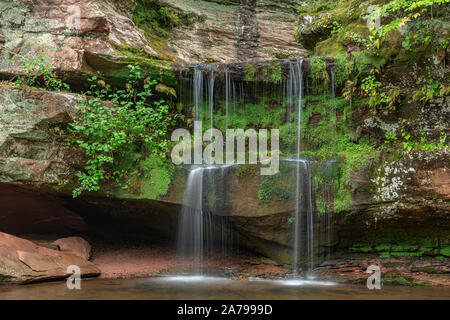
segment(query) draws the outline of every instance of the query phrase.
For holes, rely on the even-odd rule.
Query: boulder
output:
[[[81,277],[91,277],[100,275],[100,270],[92,263],[76,255],[64,252],[54,250],[39,246],[30,241],[23,239],[4,233],[0,233],[0,283],[23,284],[35,282],[65,279],[72,274],[67,272],[67,268],[73,264],[81,268]]]
[[[55,241],[52,244],[58,247],[61,251],[73,254],[78,256],[86,260],[89,260],[91,256],[91,245],[87,241],[80,237],[65,237],[67,238],[62,238]]]
[[[78,162],[82,159],[82,155],[71,148],[55,134],[54,128],[64,128],[71,119],[78,107],[78,100],[81,96],[73,94],[53,92],[28,88],[21,88],[5,85],[0,85],[0,182],[14,183],[20,181],[29,185],[56,185],[74,173],[73,164]]]

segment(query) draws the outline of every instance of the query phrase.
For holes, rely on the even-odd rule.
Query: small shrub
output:
[[[73,196],[77,197],[84,191],[99,191],[99,182],[111,177],[109,170],[120,156],[129,151],[131,146],[139,146],[154,156],[165,158],[168,150],[166,137],[168,128],[172,122],[172,118],[168,113],[168,107],[163,100],[153,100],[152,88],[158,83],[154,80],[147,79],[139,66],[129,65],[130,73],[125,89],[119,90],[114,90],[96,75],[88,80],[91,85],[87,95],[91,96],[80,104],[83,114],[71,124],[75,139],[75,143],[84,150],[87,157],[87,161],[83,172],[78,173],[79,186],[73,190]]]

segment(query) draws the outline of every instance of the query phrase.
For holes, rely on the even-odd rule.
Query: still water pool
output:
[[[88,279],[82,281],[81,290],[68,290],[65,282],[56,282],[33,284],[22,286],[0,286],[0,299],[141,299],[199,299],[203,300],[214,299],[260,299],[265,300],[288,299],[450,299],[450,290],[445,287],[421,287],[383,286],[381,290],[368,290],[365,285],[356,285],[340,284],[328,281],[318,281],[305,279],[275,280],[252,279],[248,280],[233,280],[216,277],[190,276],[169,276],[135,279]]]

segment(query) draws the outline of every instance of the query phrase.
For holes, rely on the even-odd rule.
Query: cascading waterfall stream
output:
[[[336,96],[335,77],[335,72],[333,68],[330,73],[331,73],[331,89],[332,107],[332,113],[333,117],[332,122],[333,120],[335,127],[336,125],[336,109],[335,100]]]
[[[230,73],[228,67],[227,67],[225,71],[225,99],[226,107],[225,105],[226,120],[225,129],[228,129],[228,121],[229,109],[231,90],[231,84]]]
[[[208,65],[209,72],[208,79],[208,93],[209,107],[210,129],[214,129],[214,119],[213,115],[214,109],[214,93],[215,77],[214,73],[216,68],[215,65]]]
[[[308,239],[307,243],[308,249],[308,270],[312,269],[314,265],[314,216],[313,199],[312,194],[313,196],[313,182],[311,168],[310,164],[307,161],[303,162],[305,171],[305,177],[307,192],[306,190],[306,194],[307,226],[307,235]]]
[[[328,247],[327,254],[327,258],[328,260],[331,256],[331,252],[332,234],[332,226],[333,228],[332,219],[332,214],[328,213],[326,217],[326,223],[327,237],[326,239]],[[327,190],[327,202],[329,205],[332,204],[331,194],[330,190]],[[329,173],[333,170],[332,169],[333,162],[327,162],[326,167],[327,165],[327,170]],[[334,208],[330,208],[330,213],[331,212],[335,209]]]
[[[226,212],[225,200],[227,175],[227,169],[231,165],[196,165],[189,170],[185,191],[183,206],[179,220],[177,247],[177,254],[181,257],[188,257],[195,267],[195,272],[199,274],[203,273],[202,268],[205,255],[214,253],[214,241],[219,237],[221,244],[221,250],[224,256],[228,254],[228,246],[231,246],[231,237],[230,226],[226,218],[216,219],[211,212],[217,209],[223,213]],[[210,129],[214,128],[214,118],[215,65],[195,65],[193,72],[193,102],[195,109],[195,120],[201,120],[204,97],[204,70],[208,71],[206,77],[207,90],[205,91],[207,96]],[[205,199],[211,192],[216,193],[221,202],[218,208],[212,208],[205,204]],[[227,106],[227,118],[231,86],[231,82],[228,74],[226,84]],[[219,182],[214,182],[213,179],[219,179]]]
[[[191,258],[195,265],[201,266],[203,261],[203,187],[203,180],[204,168],[198,167],[190,171],[187,180],[182,211],[181,212],[178,230],[177,252],[179,255],[188,256]]]
[[[203,71],[201,67],[202,66],[195,66],[194,68],[193,83],[193,95],[195,111],[195,120],[198,121],[199,119],[199,112],[201,108],[201,102],[203,98]]]
[[[195,273],[202,274],[203,261],[205,256],[215,254],[222,254],[222,257],[227,258],[231,255],[232,235],[231,230],[231,226],[227,217],[226,197],[228,192],[227,186],[228,170],[233,165],[208,166],[203,165],[199,166],[194,166],[189,172],[186,185],[183,206],[179,220],[177,247],[177,255],[181,258],[187,258],[193,263]],[[212,193],[219,201],[212,207],[204,200]],[[212,214],[216,211],[220,211],[223,216],[216,216]],[[215,244],[217,241],[221,243],[217,247]]]
[[[301,122],[303,82],[303,60],[297,60],[295,64],[291,63],[290,66],[290,76],[288,82],[288,87],[289,103],[296,103],[297,109],[297,160],[296,169],[295,212],[294,237],[294,264],[293,262],[294,272],[298,272],[298,262],[300,251],[300,201],[299,197],[300,191],[300,165],[301,139]]]
[[[275,100],[281,104],[286,103],[286,122],[291,122],[296,128],[296,143],[292,146],[296,156],[288,160],[291,164],[293,183],[292,188],[294,205],[293,246],[292,256],[293,272],[297,274],[302,270],[312,270],[315,263],[323,253],[319,247],[322,240],[331,243],[331,219],[328,215],[315,217],[315,193],[316,187],[312,168],[324,170],[324,163],[302,158],[303,150],[302,140],[303,130],[302,116],[304,93],[308,94],[308,99],[314,98],[315,91],[306,87],[308,76],[304,74],[304,59],[296,60],[283,60],[282,71],[284,78],[276,84],[267,84],[265,79],[255,77],[254,83],[250,83],[238,73],[243,69],[239,63],[221,66],[209,65],[194,65],[191,80],[191,93],[190,98],[195,110],[194,119],[207,121],[210,125],[204,125],[204,129],[214,128],[214,117],[223,124],[225,130],[230,128],[236,121],[234,117],[244,112],[245,102],[252,106],[258,98],[263,105],[272,104],[274,99],[265,99],[276,90],[282,99]],[[188,255],[200,271],[205,257],[214,251],[221,251],[223,256],[228,255],[232,246],[230,224],[227,214],[231,207],[227,204],[228,200],[228,165],[204,165],[191,166],[188,175],[184,199],[184,204],[179,222],[177,251],[181,255]],[[331,87],[330,93],[332,113],[335,114],[335,75],[333,70],[330,71]],[[328,194],[327,199],[318,196],[322,206],[333,201]],[[323,184],[325,193],[330,184]],[[217,203],[211,205],[212,198]],[[267,93],[267,97],[260,96]]]

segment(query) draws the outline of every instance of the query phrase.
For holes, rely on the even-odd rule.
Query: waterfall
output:
[[[331,89],[332,107],[332,113],[333,117],[332,122],[333,120],[335,127],[336,125],[336,109],[335,102],[336,96],[335,77],[335,72],[333,68],[331,71]]]
[[[214,91],[215,77],[214,72],[217,66],[213,65],[208,65],[209,72],[208,79],[208,95],[209,105],[210,129],[214,128],[213,122],[214,102]]]
[[[203,237],[204,233],[203,226],[203,184],[204,168],[198,167],[190,171],[187,180],[183,206],[180,217],[178,232],[177,253],[184,256],[188,255],[193,261],[196,266],[201,266],[203,261],[203,245],[204,241]]]
[[[300,165],[305,162],[301,160],[301,119],[302,111],[303,89],[303,60],[298,60],[294,63],[290,63],[290,74],[287,85],[290,108],[289,108],[292,112],[293,107],[297,106],[297,156],[296,167],[295,212],[294,235],[294,261],[293,266],[294,272],[298,272],[298,261],[300,257],[301,208],[300,203],[300,195],[301,189],[300,182],[301,178],[300,173]],[[308,207],[313,206],[310,203]]]
[[[287,94],[288,106],[287,113],[289,118],[296,108],[300,113],[302,109],[297,107],[302,103],[301,99],[303,91],[303,59],[299,59],[294,62],[289,62],[289,77],[287,81]]]
[[[327,235],[326,239],[328,251],[327,249],[327,259],[331,258],[331,253],[332,233],[333,226],[332,221],[332,216],[331,212],[333,212],[334,211],[333,202],[331,198],[331,193],[329,188],[328,187],[327,194],[327,204],[330,206],[329,211],[326,216],[326,229]],[[333,162],[327,162],[327,168],[328,176],[332,176],[332,166]]]
[[[305,200],[307,220],[307,230],[308,262],[308,269],[311,270],[314,265],[314,220],[313,197],[313,181],[312,176],[311,167],[307,161],[303,162],[305,170],[305,176],[306,198]]]
[[[330,164],[305,159],[303,155],[306,147],[315,148],[305,143],[302,116],[304,95],[308,94],[308,100],[315,101],[316,88],[308,85],[308,76],[304,71],[304,60],[280,60],[281,81],[271,82],[260,76],[268,76],[271,69],[266,66],[256,65],[252,80],[248,80],[238,72],[244,69],[241,64],[232,64],[221,66],[197,64],[193,66],[189,99],[195,108],[195,119],[210,122],[204,125],[205,129],[214,128],[215,106],[219,106],[225,118],[220,127],[226,129],[234,126],[230,119],[231,114],[237,119],[244,112],[245,102],[249,105],[267,105],[267,109],[284,105],[285,110],[278,121],[286,125],[292,137],[285,151],[294,155],[289,159],[288,194],[287,199],[293,200],[293,212],[292,238],[293,273],[298,273],[303,270],[311,270],[321,257],[330,254],[330,246],[327,252],[322,249],[323,242],[331,243],[331,215],[321,216],[324,210],[332,210],[332,199],[330,195],[332,184],[323,182],[323,176],[315,176],[322,173]],[[177,247],[179,255],[188,255],[195,264],[201,267],[205,256],[222,252],[222,256],[229,256],[232,243],[230,219],[227,214],[230,210],[229,197],[228,170],[226,165],[197,165],[189,169],[186,186],[183,206],[179,220],[178,241]],[[334,70],[330,71],[331,89],[326,89],[326,95],[321,87],[320,98],[331,99],[330,112],[321,119],[333,118],[331,111],[336,121],[335,90],[336,82]],[[242,123],[253,124],[244,114]],[[222,117],[216,115],[216,125]],[[281,96],[277,99],[271,98],[276,94]]]
[[[229,107],[231,92],[231,86],[230,73],[227,65],[225,72],[225,111],[226,121],[225,126],[225,130],[228,129],[228,123]]]
[[[298,60],[289,64],[289,77],[286,83],[286,92],[288,104],[287,113],[297,110],[297,133],[296,158],[289,160],[295,164],[295,206],[294,211],[295,217],[293,242],[293,272],[298,274],[300,267],[300,262],[309,270],[313,269],[315,262],[316,255],[321,253],[315,249],[315,242],[319,243],[320,237],[315,240],[315,232],[314,183],[312,169],[315,162],[304,159],[302,159],[302,125],[301,121],[302,117],[304,84],[303,73],[303,60]],[[327,234],[325,240],[328,246],[331,242],[331,234],[332,222],[331,215],[327,213],[325,224]],[[331,85],[332,113],[335,114],[335,75],[333,71],[331,74]],[[326,166],[327,171],[331,171],[333,161],[325,163],[320,163],[320,167]],[[331,203],[331,199],[327,199],[327,203]],[[330,256],[329,248],[326,256]],[[319,227],[324,227],[321,223]]]
[[[198,64],[193,67],[193,89],[192,87],[193,95],[194,110],[195,116],[195,120],[201,120],[200,118],[201,110],[203,105],[204,93],[204,74],[205,70],[208,71],[207,78],[207,86],[206,91],[209,109],[209,114],[210,128],[213,128],[214,97],[215,83],[215,75],[216,65],[206,65]]]
[[[222,254],[222,258],[228,258],[231,256],[232,244],[232,229],[230,220],[228,218],[228,171],[231,165],[222,165],[220,166],[195,166],[189,171],[186,186],[183,205],[179,220],[177,246],[177,255],[180,257],[187,257],[193,262],[197,273],[202,273],[203,261],[205,256]],[[210,196],[217,200],[213,204],[206,201]]]
[[[195,120],[199,121],[199,111],[201,107],[201,103],[203,98],[203,70],[200,65],[198,65],[194,67],[193,83],[193,95],[195,111]]]

